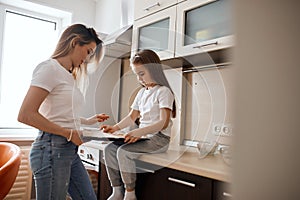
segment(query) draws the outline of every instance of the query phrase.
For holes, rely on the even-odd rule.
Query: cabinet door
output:
[[[131,69],[129,59],[123,59],[122,68],[122,74],[120,82],[120,91],[121,91],[120,95],[120,99],[119,103],[120,109],[119,116],[120,114],[120,119],[122,119],[127,116],[131,109],[131,106],[133,102],[136,95],[141,88],[141,86],[138,81],[136,76]]]
[[[165,189],[165,185],[162,180],[165,180],[165,176],[162,170],[162,167],[140,161],[136,161],[137,167],[136,165],[137,171],[136,192],[137,199],[147,200],[160,199],[167,199],[166,193],[164,187]]]
[[[176,117],[172,119],[173,123],[171,131],[171,143],[178,144],[180,144],[182,139],[180,133],[184,131],[185,130],[181,130],[183,126],[182,125],[181,119],[182,91],[182,87],[183,83],[182,83],[184,80],[182,74],[182,68],[169,68],[165,70],[164,71],[164,72],[170,85],[175,97],[176,109]]]
[[[231,192],[230,191],[230,187],[229,183],[227,183],[220,181],[214,180],[213,187],[213,200],[231,200],[232,198]]]
[[[208,200],[212,198],[212,181],[211,179],[195,175],[184,172],[171,169],[167,168],[164,168],[163,171],[164,174],[167,175],[166,179],[161,182],[166,183],[165,188],[167,188],[167,198],[165,199],[179,200],[186,199],[184,200],[201,199],[208,199]]]
[[[195,0],[193,1],[188,1],[178,4],[177,17],[178,23],[178,27],[176,47],[176,57],[211,51],[226,48],[233,46],[233,30],[231,22],[232,22],[231,0]]]
[[[118,119],[119,107],[119,96],[120,84],[119,86],[120,81],[121,59],[111,58],[113,57],[104,56],[103,60],[99,64],[99,69],[95,71],[95,73],[89,75],[89,85],[86,96],[85,101],[84,109],[82,109],[82,116],[90,116],[90,113],[106,113],[111,117],[105,122],[109,124],[113,124],[120,120]]]
[[[151,49],[155,51],[159,55],[161,59],[165,59],[174,57],[175,35],[175,29],[176,7],[174,6],[169,8],[136,21],[133,26],[132,50],[133,54],[141,49]]]
[[[101,150],[100,155],[100,167],[99,174],[100,172],[99,190],[100,188],[99,195],[99,199],[102,200],[106,200],[112,193],[112,188],[109,180],[108,177],[105,164],[104,163],[103,157],[103,153]]]
[[[177,2],[177,0],[136,0],[135,3],[134,16],[134,20],[136,20],[144,17],[171,6],[176,4]]]

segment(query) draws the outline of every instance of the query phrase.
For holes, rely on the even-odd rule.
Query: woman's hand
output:
[[[84,124],[89,125],[90,125],[94,124],[98,122],[102,122],[108,119],[109,117],[109,116],[103,113],[99,114],[97,114],[81,122]]]
[[[118,130],[120,130],[115,126],[105,125],[101,125],[103,126],[100,126],[100,130],[103,130],[103,132],[108,133],[113,133]]]
[[[72,136],[70,135],[68,136],[72,138],[71,139],[70,141],[74,143],[74,144],[78,146],[82,144],[83,142],[81,139],[82,132],[78,130],[72,130]],[[67,139],[69,139],[68,137]]]
[[[99,114],[97,114],[96,117],[98,122],[102,122],[108,119],[109,117],[109,116],[103,113]]]

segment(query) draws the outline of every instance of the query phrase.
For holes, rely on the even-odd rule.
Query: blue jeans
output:
[[[71,142],[68,142],[64,137],[40,131],[32,146],[30,154],[30,164],[33,172],[36,188],[36,200],[51,200],[55,199],[60,200],[66,200],[67,191],[73,200],[77,200],[81,199],[88,200],[92,200],[97,199],[91,183],[87,172],[82,163],[80,158],[77,153],[78,147]]]

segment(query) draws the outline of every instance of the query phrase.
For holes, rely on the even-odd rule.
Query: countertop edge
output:
[[[151,158],[150,160],[148,156],[142,156],[137,160],[139,160],[153,164],[158,165],[162,165],[169,168],[197,175],[209,178],[216,180],[227,182],[230,182],[231,178],[230,178],[229,174],[222,172],[213,170],[201,169],[189,166],[185,166],[184,164],[175,162],[171,164],[167,165],[163,165],[168,163],[161,162],[161,160],[157,161]]]
[[[230,166],[225,163],[221,155],[217,154],[213,156],[208,156],[203,159],[199,159],[199,153],[197,148],[184,146],[180,145],[173,145],[169,147],[168,152],[163,153],[149,154],[145,154],[139,157],[138,160],[152,164],[184,172],[209,178],[216,180],[227,182],[231,182],[231,177],[230,173],[231,169]],[[85,145],[101,150],[103,150],[107,144],[107,142],[98,142],[96,143],[90,142],[85,143]]]
[[[139,160],[153,164],[166,167],[177,170],[197,175],[209,178],[216,180],[227,182],[231,182],[230,170],[231,172],[230,166],[225,163],[222,158],[220,154],[217,154],[213,156],[209,156],[203,159],[197,158],[198,154],[197,150],[187,150],[188,153],[180,153],[180,156],[176,155],[178,158],[171,161],[169,158],[174,156],[171,156],[168,158],[168,150],[163,157],[162,154],[150,154],[142,155]],[[193,156],[191,163],[184,162],[191,157],[189,156]]]

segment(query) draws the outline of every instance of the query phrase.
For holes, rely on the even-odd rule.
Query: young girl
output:
[[[138,92],[132,105],[130,113],[118,123],[113,126],[105,125],[101,126],[104,132],[113,133],[121,129],[134,125],[134,122],[139,118],[140,123],[139,128],[132,130],[126,134],[124,142],[113,142],[106,146],[104,153],[105,162],[109,179],[113,188],[113,192],[108,200],[120,200],[118,199],[132,200],[136,199],[135,192],[135,185],[136,177],[134,160],[144,153],[156,153],[165,152],[168,148],[170,140],[171,128],[172,125],[171,116],[175,117],[175,106],[174,95],[164,74],[160,60],[156,53],[150,50],[142,50],[135,55],[131,60],[132,68],[143,88]],[[148,140],[139,140],[142,136],[148,138]],[[123,190],[125,186],[125,196],[124,198]]]
[[[79,127],[81,123],[86,124],[92,124],[98,121],[102,122],[108,118],[106,114],[101,114],[85,119],[79,117],[79,110],[83,105],[84,101],[84,97],[81,90],[77,87],[77,83],[82,81],[86,73],[88,62],[93,61],[99,62],[102,52],[102,42],[98,37],[94,29],[85,26],[81,24],[75,24],[68,27],[63,33],[51,58],[41,63],[35,68],[30,86],[19,112],[18,120],[21,122],[41,130],[32,146],[30,154],[30,162],[34,177],[36,188],[36,200],[65,199],[68,191],[72,199],[78,199],[95,200],[97,199],[87,173],[77,153],[78,145],[82,144]]]

